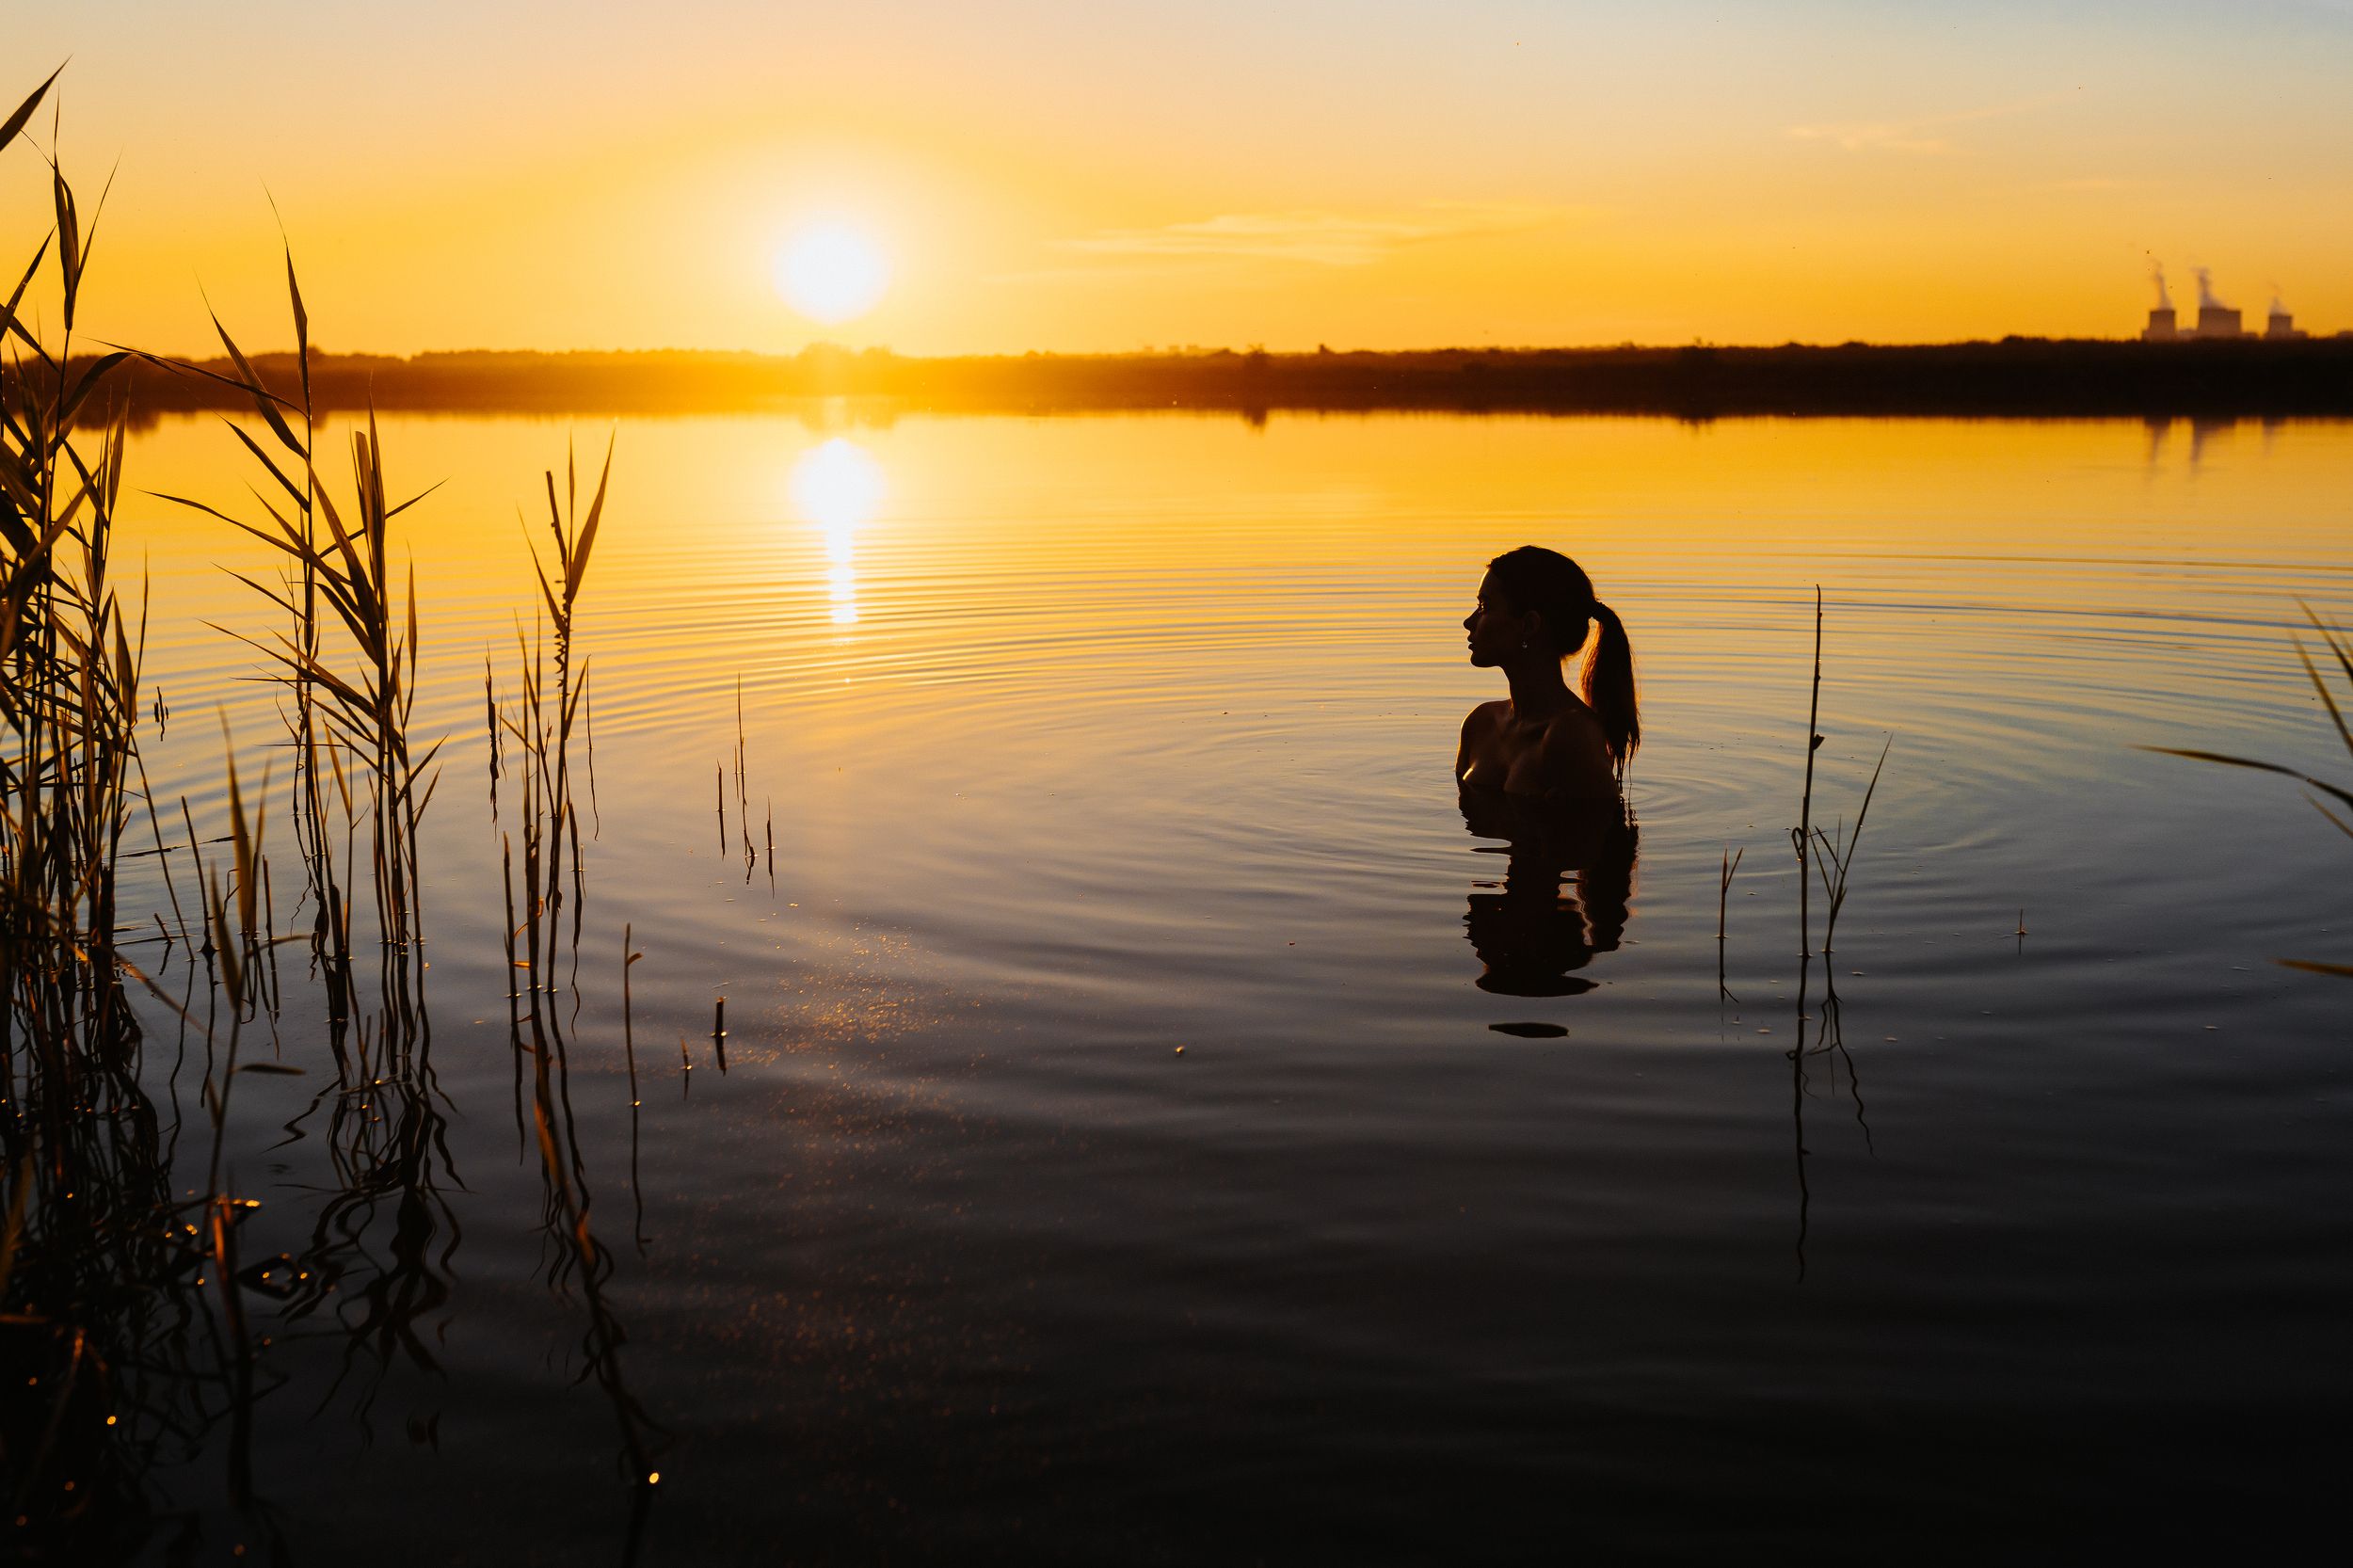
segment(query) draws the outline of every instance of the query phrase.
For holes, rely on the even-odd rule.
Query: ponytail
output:
[[[1630,643],[1618,615],[1595,599],[1592,611],[1599,632],[1583,677],[1584,699],[1598,719],[1611,759],[1622,774],[1641,742],[1639,711]]]

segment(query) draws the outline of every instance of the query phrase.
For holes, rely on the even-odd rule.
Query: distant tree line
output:
[[[921,358],[819,345],[792,356],[689,351],[536,353],[476,351],[386,356],[312,354],[313,397],[320,408],[580,412],[742,410],[825,397],[886,400],[904,408],[973,410],[1211,409],[1259,415],[1275,410],[1425,410],[1650,413],[1695,419],[1740,415],[1850,415],[2302,417],[2353,415],[2353,339],[2166,343],[2015,339],[1945,344],[1639,347],[1271,353],[1261,347],[1119,354]],[[136,417],[174,410],[239,408],[241,396],[216,378],[128,362],[114,370],[106,402],[128,398]],[[292,391],[298,379],[293,355],[255,356],[264,381]]]

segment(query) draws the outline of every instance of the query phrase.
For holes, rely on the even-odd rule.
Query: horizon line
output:
[[[949,352],[904,351],[888,344],[855,344],[818,339],[792,350],[677,344],[648,347],[575,346],[567,348],[466,346],[418,349],[408,353],[365,348],[343,349],[310,344],[311,358],[413,362],[433,358],[560,358],[697,357],[787,361],[814,355],[883,358],[916,362],[1041,360],[1176,360],[1262,357],[1269,359],[1410,358],[1419,356],[1649,353],[1699,349],[1741,352],[1939,349],[2028,344],[2150,344],[2138,331],[2116,335],[2020,334],[1893,341],[1864,340],[1689,341],[1482,344],[1443,343],[1400,348],[1336,347],[1321,343],[1311,347],[1183,344],[1112,349],[1025,348]],[[200,364],[227,359],[225,353],[193,354],[145,350],[159,358]],[[2231,339],[2202,340],[2185,336],[2177,342],[2279,343],[2256,330]],[[2353,338],[2353,328],[2330,331],[2311,331],[2301,342]],[[294,346],[247,350],[248,357],[292,358]]]

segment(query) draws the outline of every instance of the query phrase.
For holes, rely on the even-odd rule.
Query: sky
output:
[[[2187,305],[2198,265],[2253,320],[2278,296],[2311,328],[2353,328],[2353,2],[2217,5],[1891,0],[1876,4],[1407,0],[880,0],[856,7],[749,0],[337,3],[0,0],[9,107],[60,60],[58,152],[88,209],[112,171],[80,330],[171,353],[210,347],[207,297],[248,348],[287,344],[279,222],[295,247],[316,342],[333,350],[708,348],[792,351],[817,340],[928,354],[1225,346],[1296,349],[2131,334],[2142,324],[2156,262]],[[861,233],[890,265],[879,305],[849,321],[813,321],[775,286],[777,254],[814,224]],[[35,138],[0,152],[0,238],[27,257],[49,225],[47,105]]]

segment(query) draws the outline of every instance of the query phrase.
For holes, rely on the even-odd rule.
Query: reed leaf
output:
[[[45,364],[53,364],[44,346],[19,320],[18,310],[26,289],[38,272],[55,236],[51,234],[44,237],[4,308],[0,308],[0,326],[17,337]]]
[[[2353,807],[2353,791],[2285,765],[2202,749],[2142,746],[2137,749],[2291,777],[2349,807]],[[2320,667],[2299,637],[2294,641],[2295,650],[2334,728],[2349,754],[2353,754],[2353,730]],[[2297,601],[2349,683],[2353,685],[2353,641],[2319,616],[2307,601]],[[2340,977],[2353,977],[2353,967],[2314,961],[2275,960],[2290,968]],[[2341,832],[2353,839],[2353,822],[2340,816],[2320,799],[2308,796],[2315,809]]]
[[[57,240],[63,322],[71,333],[82,273],[83,257],[78,218],[71,187],[58,166],[53,163],[53,187]]]
[[[270,393],[217,316],[208,309],[208,314],[228,354],[243,378],[240,384],[251,396],[259,412],[286,448],[296,456],[308,461],[309,454],[296,439],[276,407],[282,400]]]
[[[2289,767],[2262,760],[2199,749],[2142,745],[2135,748],[2153,753],[2270,773],[2294,778],[2353,806],[2353,792]]]
[[[2353,640],[2344,640],[2345,633],[2322,619],[2310,604],[2299,600],[2299,606],[2331,650],[2349,684],[2353,684]]]
[[[286,492],[299,507],[307,503],[305,492],[269,456],[263,447],[245,430],[233,422],[223,418],[222,423]]]
[[[5,149],[21,132],[64,67],[62,62],[4,121],[0,121],[0,149]]]
[[[2300,640],[2295,644],[2296,651],[2348,753],[2353,753],[2353,728],[2348,728],[2346,721],[2320,672]]]
[[[605,501],[617,435],[616,430],[608,439],[608,448],[586,518],[566,563],[567,599],[577,598],[597,536]]]

